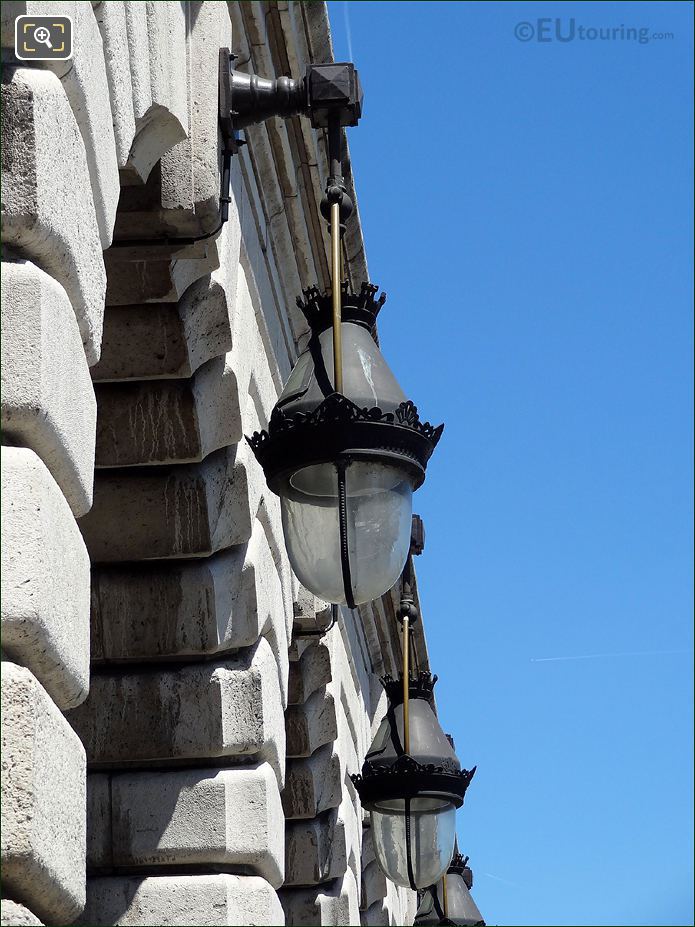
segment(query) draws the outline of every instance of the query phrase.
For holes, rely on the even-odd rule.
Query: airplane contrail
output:
[[[344,21],[346,32],[349,56],[350,61],[354,60],[352,45],[352,37],[351,28],[348,10],[348,0],[343,0],[343,5]]]
[[[539,658],[530,658],[530,662],[536,663],[543,662],[550,662],[569,661],[593,659],[609,657],[640,656],[666,655],[673,654],[690,654],[693,650],[677,649],[675,650],[630,651],[618,652],[600,653],[580,655],[558,656]]]
[[[521,887],[516,883],[511,881],[484,871],[483,875],[492,879],[506,884],[515,887]]]

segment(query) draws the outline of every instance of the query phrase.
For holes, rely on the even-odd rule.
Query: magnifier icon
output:
[[[37,27],[34,32],[34,40],[39,43],[44,44],[52,51],[53,47],[50,38],[50,32],[48,28],[44,27]]]

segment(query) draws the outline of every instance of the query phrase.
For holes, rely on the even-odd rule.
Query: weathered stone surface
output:
[[[3,73],[2,96],[2,169],[4,177],[2,231],[5,244],[14,246],[25,257],[41,266],[65,288],[77,318],[88,363],[98,360],[102,327],[105,278],[101,246],[84,147],[72,110],[59,79],[51,72],[38,69],[8,68]]]
[[[98,661],[148,660],[218,655],[253,645],[261,635],[267,639],[276,659],[283,706],[287,703],[288,661],[284,604],[280,582],[262,524],[256,519],[249,542],[200,561],[133,564],[95,567],[92,576],[92,659]]]
[[[218,140],[219,47],[232,46],[231,26],[226,2],[199,2],[190,3],[187,36],[187,58],[189,90],[188,138],[166,152],[162,159],[162,205],[168,223],[174,222],[179,229],[189,228],[194,235],[214,229],[218,219],[221,173]]]
[[[335,740],[337,736],[336,711],[333,696],[325,687],[313,693],[303,705],[288,707],[285,718],[287,738],[287,757],[308,757],[320,747]]]
[[[319,599],[300,584],[293,603],[293,622],[295,635],[301,637],[302,631],[313,631],[319,628],[327,627],[331,618],[331,606]]]
[[[92,576],[92,616],[93,640],[97,638],[101,641],[100,654],[93,653],[93,659],[110,661],[139,660],[205,655],[251,646],[259,636],[254,569],[245,569],[246,545],[241,545],[207,559],[189,562],[133,564],[95,567]]]
[[[161,154],[161,186],[155,203],[146,211],[131,203],[119,212],[117,232],[118,237],[156,237],[173,230],[179,235],[199,235],[208,233],[217,227],[221,176],[218,137],[218,51],[221,46],[231,47],[231,31],[226,4],[218,2],[194,2],[186,5],[186,45],[185,74],[188,80],[188,111],[187,115],[188,137]]]
[[[49,923],[69,923],[83,908],[85,897],[85,755],[79,740],[46,692],[27,669],[3,661],[2,666],[2,866],[5,891]]]
[[[101,470],[95,477],[93,509],[79,522],[93,562],[207,556],[216,551],[242,543],[249,539],[262,491],[262,472],[255,462],[250,460],[250,452],[245,442],[213,453],[202,463],[153,470],[110,473]]]
[[[290,665],[288,704],[293,705],[302,705],[311,694],[331,681],[331,669],[330,652],[325,643],[315,642],[305,648],[299,660]]]
[[[346,779],[341,803],[338,813],[338,821],[343,830],[345,842],[347,865],[353,872],[356,878],[360,877],[362,868],[361,859],[362,824],[362,809],[351,781]]]
[[[273,767],[282,786],[284,779],[285,739],[277,669],[268,641],[261,639],[256,645],[222,662],[189,665],[169,670],[140,670],[123,674],[112,672],[95,674],[92,679],[90,697],[81,707],[69,713],[68,718],[85,745],[92,768],[157,765],[169,760],[174,764],[199,759],[234,756],[241,762],[253,763],[267,760]]]
[[[220,770],[171,770],[164,772],[142,772],[112,775],[110,786],[111,805],[97,824],[105,840],[112,844],[112,855],[104,863],[103,856],[88,860],[89,866],[154,867],[197,865],[212,867],[238,867],[263,877],[275,887],[280,887],[284,877],[284,830],[278,786],[274,771],[266,762],[259,766]]]
[[[0,903],[0,925],[12,925],[12,927],[32,927],[32,925],[41,925],[42,923],[32,912],[22,905],[8,899],[3,899]]]
[[[105,312],[101,357],[99,363],[91,371],[94,381],[129,380],[143,380],[155,378],[178,378],[189,377],[205,362],[229,352],[232,348],[230,320],[225,290],[217,282],[205,277],[192,285],[184,294],[178,304],[165,303],[112,307]],[[234,370],[238,366],[235,357]]]
[[[101,353],[99,362],[91,369],[92,379],[96,382],[186,377],[191,375],[182,320],[176,303],[159,303],[127,306],[109,306],[105,312]]]
[[[297,581],[291,569],[285,545],[281,519],[280,500],[275,494],[264,489],[257,515],[258,519],[263,525],[268,544],[282,591],[286,624],[286,634],[288,641],[291,639],[293,622],[293,601]],[[258,472],[260,480],[265,480],[259,466]],[[258,467],[256,460],[251,463]]]
[[[376,859],[372,836],[372,832],[370,824],[369,813],[365,811],[365,822],[363,826],[361,850],[362,864],[364,869],[372,861]]]
[[[315,925],[330,925],[334,927],[359,924],[358,890],[354,875],[350,869],[343,876],[326,885],[322,885],[320,889],[308,888],[283,889],[280,893],[280,899],[285,913],[286,923],[295,927],[315,927]]]
[[[147,35],[149,47],[149,79],[152,103],[149,108],[161,107],[176,118],[186,133],[189,131],[188,92],[187,68],[182,67],[182,63],[187,61],[187,10],[180,4],[163,4],[156,2],[147,2]],[[160,151],[163,155],[170,148],[170,144]]]
[[[267,882],[260,877],[216,874],[136,877],[107,877],[88,880],[86,909],[76,923],[91,927],[110,925],[114,927],[138,927],[145,924],[163,927],[218,927],[218,925],[272,927],[284,924],[284,914],[275,892]]]
[[[388,927],[399,922],[392,920],[389,907],[385,900],[378,900],[361,914],[361,924],[365,927]]]
[[[310,821],[287,821],[286,829],[285,887],[314,885],[329,881],[343,875],[348,868],[344,827],[337,810],[331,810]]]
[[[72,19],[74,40],[71,60],[38,62],[39,66],[51,70],[61,80],[83,140],[102,247],[107,248],[110,244],[119,195],[119,180],[109,93],[101,36],[90,3],[79,0],[51,0],[50,13],[57,16],[68,16]],[[44,0],[7,0],[2,5],[3,35],[13,30],[15,16],[20,15],[46,15],[47,8]]]
[[[108,660],[131,660],[204,655],[250,646],[257,640],[262,630],[257,609],[255,567],[248,557],[248,545],[241,545],[208,559],[192,562],[99,567],[94,569],[92,589],[92,621],[100,626],[103,643],[102,657]]]
[[[416,893],[407,889],[397,887],[387,880],[387,890],[384,898],[375,901],[365,910],[361,912],[361,924],[365,927],[393,927],[393,925],[412,924],[417,906]]]
[[[87,836],[86,863],[88,870],[109,868],[113,865],[112,843],[111,786],[110,775],[106,773],[96,773],[92,772],[87,775]]]
[[[45,466],[33,451],[24,448],[2,447],[2,643],[7,655],[30,668],[61,708],[75,707],[86,697],[89,685],[89,561],[87,552],[67,502]]]
[[[387,881],[386,877],[375,859],[363,868],[362,875],[361,898],[360,908],[367,910],[374,903],[386,897],[388,889]]]
[[[65,291],[56,281],[30,263],[19,262],[2,264],[2,426],[6,439],[34,450],[44,462],[61,488],[76,517],[83,514],[91,507],[96,423],[96,403],[77,322]]]
[[[196,255],[191,257],[185,249],[181,255],[143,260],[125,260],[115,247],[108,250],[104,256],[108,279],[105,305],[112,306],[131,305],[148,302],[178,302],[188,288],[200,279],[208,275],[219,266],[219,257],[215,240],[209,240],[192,249]]]
[[[103,53],[108,86],[118,168],[122,168],[126,166],[135,132],[135,121],[133,103],[133,98],[125,7],[123,0],[110,0],[96,4],[94,11],[103,43]]]
[[[96,444],[96,464],[99,468],[200,461],[215,450],[238,442],[243,438],[236,377],[226,357],[213,359],[202,366],[192,380],[166,380],[137,383],[113,383],[96,385],[96,394],[99,411]]]
[[[318,749],[311,757],[290,759],[287,763],[286,783],[282,795],[283,808],[287,819],[312,819],[325,810],[338,807],[341,803],[343,782],[340,758],[334,751],[334,745],[330,743]]]
[[[135,121],[135,136],[131,143],[127,166],[140,180],[146,180],[151,170],[165,151],[185,137],[187,132],[185,89],[185,73],[170,73],[182,59],[176,59],[175,55],[182,52],[183,9],[171,9],[170,4],[125,2],[125,10],[127,42],[130,55],[130,82],[132,90],[133,114]],[[168,58],[164,52],[168,37],[171,41]]]

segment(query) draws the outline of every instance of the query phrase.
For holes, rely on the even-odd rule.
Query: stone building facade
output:
[[[304,119],[273,120],[247,131],[247,144],[232,158],[230,216],[216,235],[219,204],[218,56],[223,46],[238,54],[237,66],[264,75],[302,75],[307,63],[333,60],[324,2],[27,1],[2,3],[3,84],[2,446],[2,924],[169,925],[411,924],[416,897],[386,881],[375,861],[368,825],[348,775],[357,771],[386,707],[378,676],[397,673],[402,658],[393,595],[341,614],[327,632],[331,612],[293,578],[284,547],[278,503],[242,436],[264,426],[307,332],[294,298],[309,284],[329,285],[328,238],[318,209],[326,177],[325,138]],[[29,63],[13,58],[15,16],[49,14],[71,16],[76,43],[72,61]],[[369,278],[358,215],[343,241],[347,274],[356,285]],[[414,640],[420,667],[428,669],[421,623]]]

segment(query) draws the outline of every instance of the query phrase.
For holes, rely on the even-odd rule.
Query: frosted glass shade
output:
[[[345,472],[345,532],[350,586],[355,606],[376,599],[389,590],[399,578],[409,552],[412,512],[412,484],[405,472],[396,466],[358,460],[348,463]],[[307,466],[290,477],[291,494],[282,498],[282,523],[290,562],[297,577],[306,588],[325,601],[342,605],[350,604],[346,590],[347,577],[342,556],[338,470],[334,462]]]
[[[445,907],[447,920],[457,927],[484,927],[484,920],[464,881],[462,875],[457,872],[450,870],[447,876],[447,904],[445,905],[443,886],[441,881],[427,891],[423,896],[417,912],[414,923],[418,927],[437,927],[441,922],[440,912],[444,913]]]
[[[411,884],[408,869],[408,854],[409,850],[414,884],[420,890],[434,884],[446,873],[454,852],[456,808],[450,803],[430,798],[415,798],[410,801],[409,828],[407,828],[406,802],[403,798],[382,802],[371,809],[371,822],[373,842],[378,863],[385,875],[397,885],[409,888]]]

